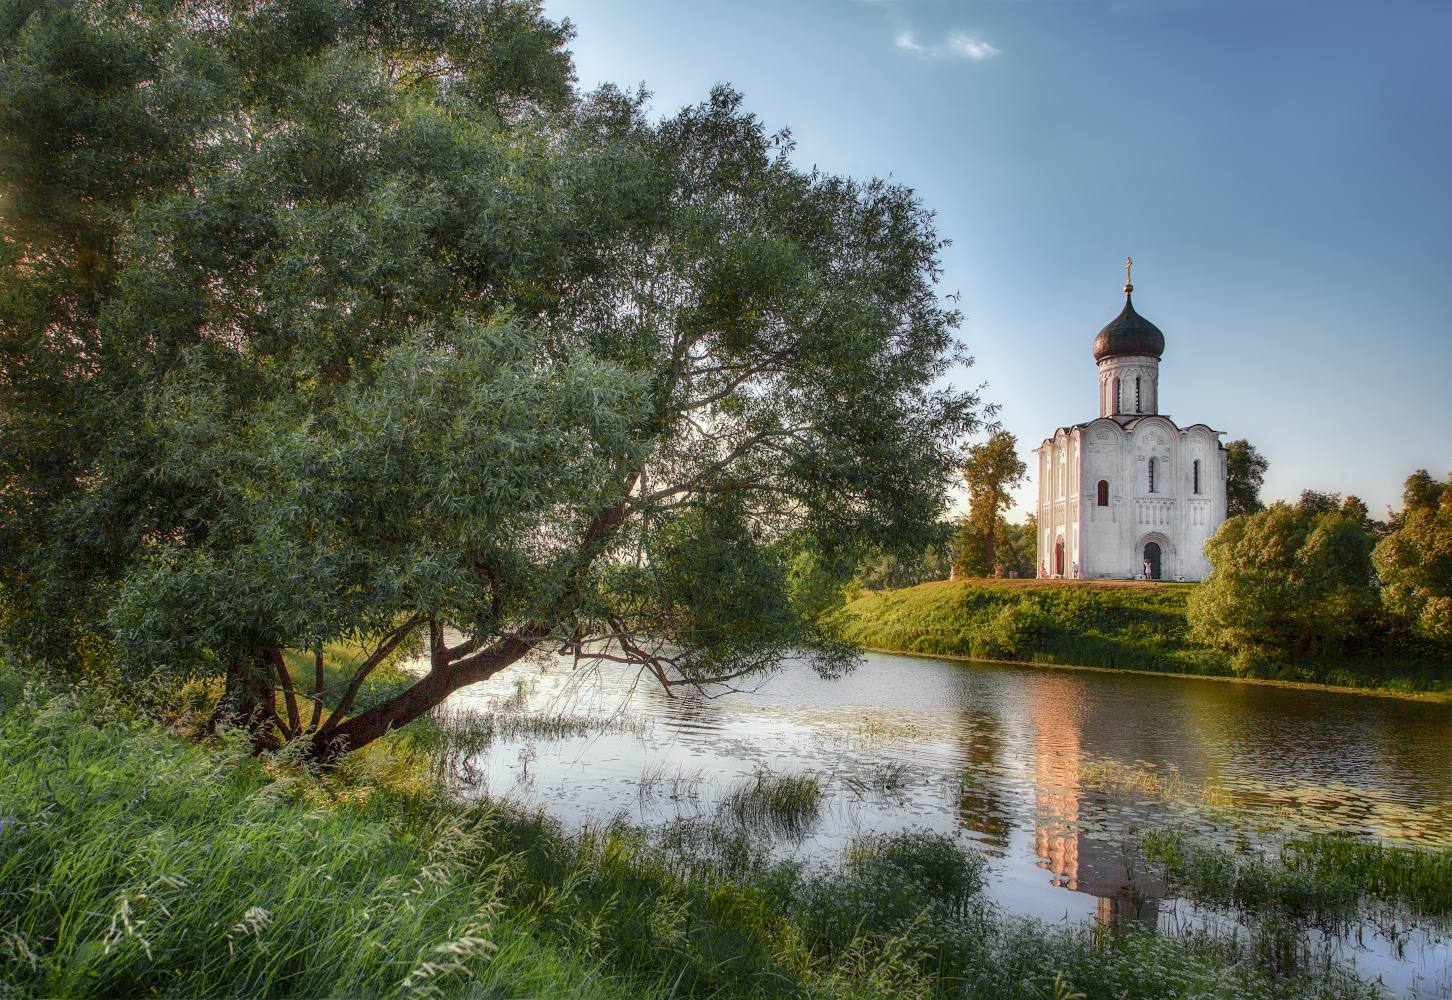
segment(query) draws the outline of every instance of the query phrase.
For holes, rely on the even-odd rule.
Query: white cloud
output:
[[[913,35],[910,31],[904,31],[896,37],[895,42],[896,47],[920,56],[927,56],[929,50],[915,41]]]
[[[982,60],[1000,54],[1001,50],[986,42],[974,38],[961,32],[955,32],[947,39],[947,47],[953,54],[976,60]]]
[[[1001,53],[1000,49],[960,31],[951,33],[945,42],[940,44],[926,45],[917,42],[911,31],[902,31],[894,40],[895,46],[922,59],[933,60],[949,57],[971,59],[977,61],[987,59]]]

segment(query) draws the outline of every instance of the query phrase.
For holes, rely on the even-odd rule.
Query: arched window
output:
[[[1200,494],[1200,460],[1194,460],[1192,470],[1192,492],[1196,494]]]
[[[1141,405],[1141,379],[1138,375],[1135,380],[1135,412],[1138,413],[1142,412]]]
[[[1097,506],[1104,507],[1109,506],[1109,484],[1104,480],[1099,480],[1097,488]]]
[[[1121,381],[1119,377],[1115,377],[1113,381],[1113,401],[1112,412],[1115,416],[1121,413]]]
[[[1151,493],[1155,492],[1155,468],[1156,460],[1151,457],[1148,462],[1148,489]]]

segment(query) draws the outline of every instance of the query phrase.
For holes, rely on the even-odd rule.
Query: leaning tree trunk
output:
[[[416,615],[405,622],[382,643],[355,674],[336,709],[322,728],[299,734],[309,736],[309,756],[328,762],[370,743],[394,729],[400,728],[439,705],[448,695],[466,685],[483,681],[523,658],[550,634],[550,622],[560,622],[577,592],[581,575],[626,517],[629,507],[623,503],[598,512],[583,535],[578,548],[579,558],[563,590],[542,620],[522,625],[519,631],[480,650],[473,638],[452,649],[446,645],[443,619]],[[427,621],[430,643],[430,671],[405,691],[349,719],[346,715],[367,674],[410,634]],[[489,577],[498,612],[500,604],[498,579]],[[488,565],[480,565],[480,572],[489,575]]]
[[[309,755],[315,759],[333,761],[343,754],[369,744],[394,729],[400,728],[436,707],[451,693],[466,685],[485,680],[527,655],[536,644],[526,639],[510,638],[477,653],[460,653],[467,645],[451,651],[443,645],[441,624],[431,625],[432,650],[430,672],[403,692],[345,721],[325,725],[312,736]],[[341,705],[333,717],[340,719],[346,709]]]

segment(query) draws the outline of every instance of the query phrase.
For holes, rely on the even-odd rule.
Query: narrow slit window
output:
[[[1121,413],[1121,381],[1119,377],[1115,377],[1113,381],[1113,403],[1112,412],[1115,416]]]
[[[1141,405],[1141,377],[1137,376],[1135,380],[1135,412],[1138,413],[1142,412]]]
[[[1109,505],[1109,484],[1104,480],[1099,480],[1097,488],[1097,505],[1101,507],[1105,507]]]
[[[1151,493],[1155,492],[1155,459],[1151,458],[1148,462],[1148,491]]]
[[[1192,492],[1196,494],[1200,494],[1200,460],[1194,460],[1192,470]]]

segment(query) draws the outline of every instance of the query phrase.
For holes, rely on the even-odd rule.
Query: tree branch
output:
[[[355,673],[338,706],[330,716],[328,722],[323,726],[320,735],[325,735],[337,729],[357,694],[368,674],[385,658],[420,624],[429,619],[421,613],[411,617],[385,640]]]
[[[284,740],[290,740],[301,732],[300,715],[291,676],[281,651],[276,646],[269,646],[265,654],[277,673],[283,689],[286,709],[288,717],[288,725],[284,730]]]
[[[322,694],[324,686],[324,656],[322,640],[318,639],[315,651],[315,680],[312,715],[307,730],[309,734],[314,733],[318,730],[321,719],[322,705]]]
[[[314,737],[311,753],[317,758],[331,761],[352,747],[365,745],[394,729],[400,728],[441,703],[450,693],[467,684],[487,679],[522,658],[537,644],[537,640],[511,637],[449,668],[431,672],[406,690],[345,722],[325,729]]]

